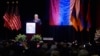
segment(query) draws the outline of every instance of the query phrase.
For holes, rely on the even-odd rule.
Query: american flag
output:
[[[10,16],[8,12],[6,12],[3,17],[5,22],[4,21],[4,26],[8,28],[10,28],[10,23],[9,25],[10,17]]]
[[[4,26],[12,30],[17,30],[21,29],[21,23],[20,16],[18,12],[19,12],[18,9],[17,5],[14,12],[13,13],[14,8],[13,7],[10,13],[9,14],[7,10],[3,17],[5,22],[4,21]]]
[[[13,15],[13,19],[12,19],[14,26],[15,29],[18,30],[21,28],[21,23],[20,16],[18,12],[19,12],[18,9],[18,7],[16,7],[15,13]]]

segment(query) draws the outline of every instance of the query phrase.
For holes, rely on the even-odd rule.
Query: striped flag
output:
[[[86,24],[87,22],[87,30],[91,27],[90,14],[90,7],[89,9],[90,5],[88,2],[89,5],[87,5],[88,7],[88,9],[85,8],[85,2],[84,4],[85,0],[50,0],[50,11],[49,15],[50,21],[50,25],[56,25],[60,26],[65,25],[63,26],[68,25],[74,26],[72,27],[77,31],[83,31],[84,28],[85,30]],[[88,10],[88,12],[84,11],[87,10]],[[85,15],[87,12],[87,16]]]
[[[82,31],[85,27],[88,32],[90,30],[88,29],[92,26],[91,25],[90,12],[90,0],[88,0],[86,5],[84,5],[86,1],[82,0],[80,4],[80,12],[78,22],[78,26],[80,31]],[[86,8],[86,6],[87,6],[87,7]],[[86,21],[86,22],[85,23],[85,21]]]
[[[50,23],[49,21],[50,25],[56,25],[61,26],[64,25],[62,26],[71,25],[75,28],[75,30],[79,31],[78,30],[78,21],[80,9],[80,0],[50,0],[50,10],[49,17],[50,15],[49,19],[50,17]]]
[[[12,21],[13,17],[13,8],[12,8],[10,13],[8,10],[8,8],[3,17],[4,21],[5,19],[4,26],[5,27],[6,27],[12,30],[14,30],[14,25]]]
[[[21,29],[21,23],[20,16],[18,12],[19,12],[18,9],[17,5],[16,7],[15,12],[14,12],[12,21],[14,25],[14,28],[17,30]]]
[[[75,29],[77,32],[79,28],[78,27],[79,23],[80,25],[79,20],[80,8],[80,0],[70,0],[70,25],[72,25]]]
[[[10,22],[10,16],[8,12],[6,12],[3,17],[3,18],[5,22],[4,23],[4,27],[6,27],[10,29],[9,20]]]
[[[78,20],[78,25],[79,31],[82,31],[84,28],[84,18],[85,20],[84,15],[84,7],[83,9],[84,6],[82,0],[80,3],[80,10]]]
[[[50,25],[59,25],[57,26],[65,25],[69,25],[70,19],[69,21],[69,17],[70,13],[69,15],[70,9],[70,5],[69,7],[70,3],[70,0],[50,0],[50,12],[49,10],[50,14],[49,13],[50,17],[50,23],[49,21]]]
[[[14,12],[14,7],[12,7],[12,9],[10,13],[8,13],[8,11],[5,13],[3,17],[5,22],[4,21],[4,26],[12,30],[17,30],[21,29],[21,25],[20,16],[18,12],[19,12],[18,9],[17,5]]]

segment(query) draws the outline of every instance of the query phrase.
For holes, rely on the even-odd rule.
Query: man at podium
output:
[[[36,34],[41,34],[41,25],[42,23],[38,15],[39,14],[34,14],[34,18],[33,22],[37,23],[36,24]]]
[[[40,19],[39,18],[38,14],[34,14],[34,18],[33,22],[37,23],[35,24],[41,25],[42,24]]]

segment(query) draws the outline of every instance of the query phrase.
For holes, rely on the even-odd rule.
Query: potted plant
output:
[[[24,34],[18,34],[15,38],[16,41],[21,42],[25,41],[26,39],[26,35]]]
[[[41,41],[42,39],[41,35],[37,34],[35,35],[33,35],[31,39],[31,41]]]

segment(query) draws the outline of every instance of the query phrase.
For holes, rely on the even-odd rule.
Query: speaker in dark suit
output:
[[[41,27],[42,23],[40,18],[39,18],[38,14],[34,14],[34,18],[33,22],[37,23],[36,24],[36,34],[41,34]]]
[[[34,14],[34,18],[33,22],[34,22],[39,25],[41,25],[42,24],[40,19],[38,15],[39,14]]]

